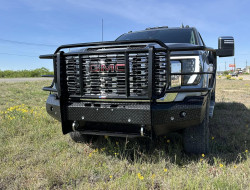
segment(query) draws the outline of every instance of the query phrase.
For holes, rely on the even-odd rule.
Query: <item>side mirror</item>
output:
[[[217,56],[221,57],[225,57],[234,56],[234,38],[230,36],[222,36],[224,37],[219,37],[218,40],[218,49],[216,51]]]

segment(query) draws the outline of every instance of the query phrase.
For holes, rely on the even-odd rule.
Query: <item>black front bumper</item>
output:
[[[76,102],[68,103],[62,107],[60,107],[60,100],[54,95],[50,95],[47,100],[46,107],[48,113],[57,120],[62,121],[62,125],[64,134],[70,132],[72,129],[72,124],[74,120],[80,123],[90,122],[95,123],[104,123],[132,125],[144,126],[148,129],[153,129],[156,135],[163,135],[170,131],[173,131],[187,127],[197,125],[201,123],[205,114],[206,100],[206,96],[194,97],[187,97],[181,102],[159,103],[151,103],[149,102],[145,103],[139,102],[135,103],[101,102]],[[183,112],[187,113],[185,117],[181,114]]]

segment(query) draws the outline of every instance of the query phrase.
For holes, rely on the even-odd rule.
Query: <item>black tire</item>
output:
[[[209,95],[207,99],[208,99],[207,102],[205,116],[203,121],[200,125],[184,129],[183,135],[183,139],[184,151],[187,153],[201,154],[205,153],[204,154],[209,152],[209,138],[210,134],[209,129],[209,111],[210,99],[211,95]]]
[[[69,134],[72,140],[77,143],[84,143],[88,141],[89,140],[88,136],[82,134],[78,131],[72,131],[74,132],[70,132]]]

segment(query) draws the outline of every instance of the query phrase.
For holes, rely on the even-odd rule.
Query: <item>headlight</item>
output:
[[[201,77],[201,75],[194,74],[186,75],[178,75],[177,73],[186,73],[199,72],[201,71],[201,67],[199,59],[199,56],[192,56],[188,57],[172,57],[171,60],[171,73],[175,73],[177,74],[171,76],[171,87],[184,86],[191,85],[195,85],[199,84]]]
[[[181,73],[182,67],[182,65],[180,61],[171,60],[171,73]],[[181,86],[181,75],[171,75],[171,87],[177,87]]]

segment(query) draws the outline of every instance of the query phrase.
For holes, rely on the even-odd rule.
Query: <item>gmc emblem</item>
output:
[[[104,64],[91,64],[90,67],[90,72],[125,72],[125,64],[111,64],[107,66]]]

